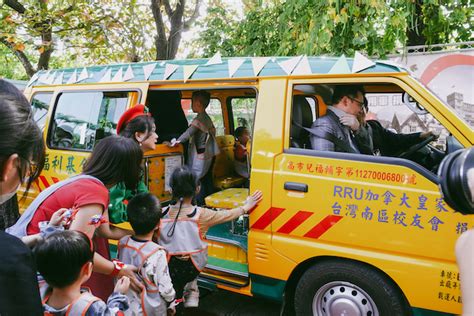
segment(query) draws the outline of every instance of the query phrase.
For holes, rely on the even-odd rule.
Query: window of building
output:
[[[59,95],[52,122],[49,140],[49,145],[54,148],[65,149],[73,149],[91,151],[98,140],[116,133],[116,128],[118,120],[127,107],[130,97],[133,92],[119,92],[115,91],[107,92],[95,92],[65,92]]]

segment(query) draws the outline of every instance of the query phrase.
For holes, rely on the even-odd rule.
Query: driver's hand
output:
[[[428,132],[424,132],[420,134],[420,138],[423,140],[428,138],[432,136],[434,137],[434,140],[438,139],[439,135],[440,134],[435,133],[432,131],[426,131]]]

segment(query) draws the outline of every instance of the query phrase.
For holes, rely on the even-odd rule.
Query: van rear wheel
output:
[[[307,270],[300,279],[295,290],[295,298],[294,302],[296,315],[306,315],[329,316],[337,315],[364,316],[377,316],[384,315],[403,316],[412,314],[411,310],[406,299],[396,285],[380,272],[364,265],[347,261],[331,260],[318,263]]]

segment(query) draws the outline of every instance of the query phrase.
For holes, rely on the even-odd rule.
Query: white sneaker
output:
[[[188,308],[193,307],[198,307],[199,303],[199,290],[197,282],[197,277],[196,279],[186,284],[185,288],[184,289],[184,307]]]
[[[187,308],[198,307],[199,305],[199,293],[194,292],[190,292],[188,296],[185,297],[184,303],[184,307]]]

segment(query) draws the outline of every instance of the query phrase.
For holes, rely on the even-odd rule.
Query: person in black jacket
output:
[[[311,129],[307,129],[310,135],[311,146],[313,150],[342,152],[351,153],[365,153],[370,151],[364,141],[368,140],[367,130],[364,128],[360,128],[360,123],[358,119],[359,113],[363,112],[364,96],[365,92],[363,86],[359,85],[339,85],[335,87],[332,99],[332,105],[327,107],[326,114],[316,119],[312,124]]]
[[[44,159],[44,145],[40,130],[32,118],[33,116],[30,104],[20,91],[11,84],[0,79],[0,206],[10,199],[15,195],[18,188],[21,183],[25,184],[27,191],[31,184],[39,175],[43,167]],[[0,230],[0,253],[3,257],[0,261],[0,315],[43,315],[36,275],[36,267],[30,250],[21,240]]]
[[[357,144],[364,144],[364,146],[358,146],[366,150],[360,150],[364,154],[397,157],[411,147],[423,141],[429,137],[435,134],[431,131],[406,134],[401,134],[395,133],[385,128],[376,120],[366,120],[365,117],[368,112],[368,102],[364,97],[364,110],[357,116],[362,129],[366,129],[368,133],[358,133],[355,137]]]

